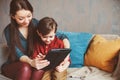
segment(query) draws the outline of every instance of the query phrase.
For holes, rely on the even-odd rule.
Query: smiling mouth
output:
[[[48,41],[50,42],[46,42],[44,43],[50,44],[52,42]]]

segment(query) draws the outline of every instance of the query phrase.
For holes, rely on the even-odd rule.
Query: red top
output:
[[[35,58],[39,53],[43,53],[41,54],[46,55],[49,50],[55,48],[64,48],[64,46],[63,41],[58,38],[55,36],[55,39],[48,45],[47,45],[43,42],[40,40],[40,41],[35,43],[34,46],[34,52],[32,58]]]

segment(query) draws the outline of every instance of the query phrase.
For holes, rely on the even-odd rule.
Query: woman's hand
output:
[[[65,62],[63,61],[60,65],[56,67],[56,70],[59,72],[61,72],[67,69],[70,64],[70,62],[69,61]]]
[[[47,60],[43,60],[42,58],[38,57],[37,57],[34,59],[29,58],[29,57],[25,55],[21,57],[20,56],[20,61],[25,62],[29,64],[33,67],[37,69],[38,70],[43,68],[49,65],[51,63]]]
[[[60,63],[60,65],[56,67],[56,70],[59,72],[61,72],[65,70],[69,67],[70,63],[69,58],[69,54],[64,60],[64,61]]]
[[[47,60],[39,59],[40,58],[36,58],[32,60],[31,65],[33,67],[37,69],[38,70],[43,68],[49,65],[51,63]]]
[[[43,68],[49,65],[51,63],[47,60],[44,60],[45,57],[46,56],[41,53],[39,53],[35,59],[33,59],[32,63],[31,61],[32,66],[34,66],[37,70],[38,68],[38,70]]]

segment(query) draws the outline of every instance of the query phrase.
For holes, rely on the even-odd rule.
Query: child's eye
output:
[[[43,36],[43,38],[48,38],[45,36]]]
[[[43,36],[43,38],[53,38],[55,36]]]
[[[50,36],[48,37],[53,38],[55,36]]]

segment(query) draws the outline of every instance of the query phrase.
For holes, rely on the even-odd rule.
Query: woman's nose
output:
[[[24,23],[29,23],[29,19],[27,18],[26,17]]]

